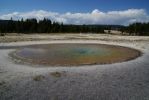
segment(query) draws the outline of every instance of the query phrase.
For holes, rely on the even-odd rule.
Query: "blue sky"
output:
[[[9,17],[13,17],[14,19],[18,19],[21,17],[25,18],[29,17],[30,18],[35,17],[38,19],[42,19],[43,17],[47,17],[57,21],[64,21],[64,23],[81,24],[86,24],[90,23],[95,24],[109,24],[120,24],[128,24],[135,21],[140,21],[145,22],[149,21],[149,15],[148,17],[149,9],[149,0],[0,0],[0,19],[9,19]],[[117,18],[116,22],[109,21],[109,17],[113,17],[113,21],[115,18],[112,16],[116,16],[119,15],[122,19]],[[74,22],[68,21],[71,20],[76,20],[76,17],[81,18],[83,19],[79,21],[81,22]],[[103,18],[104,17],[108,18],[103,20],[107,21],[106,22],[102,22]],[[68,15],[67,12],[71,12]],[[58,15],[54,14],[58,12]],[[135,16],[131,14],[135,14],[137,16]],[[127,20],[127,23],[123,22]],[[89,13],[90,15],[87,14]],[[127,17],[126,15],[127,12]],[[129,16],[132,15],[131,17]],[[72,16],[77,16],[75,17]]]
[[[138,9],[147,9],[145,10],[149,11],[149,0],[0,0],[0,12],[4,13],[16,11],[23,11],[40,10],[48,10],[50,11],[62,13],[67,12],[85,12],[92,11],[94,9],[98,9],[103,11],[120,10],[133,9],[131,8]]]

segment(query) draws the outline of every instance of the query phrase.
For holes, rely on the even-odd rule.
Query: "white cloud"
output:
[[[42,10],[27,12],[15,12],[7,14],[2,14],[0,15],[0,19],[10,19],[12,16],[12,18],[17,20],[18,19],[25,18],[23,19],[32,18],[37,18],[39,20],[44,18],[48,18],[54,21],[62,22],[66,24],[114,24],[127,25],[134,22],[149,22],[149,16],[145,10],[143,9],[131,9],[120,11],[114,11],[104,12],[100,11],[97,9],[96,9],[91,12],[85,13],[73,13],[69,12],[61,14],[60,13],[47,11]]]

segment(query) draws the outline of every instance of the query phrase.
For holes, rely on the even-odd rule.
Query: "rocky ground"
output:
[[[33,44],[58,43],[97,43],[117,45],[133,48],[140,50],[143,54],[142,56],[136,59],[129,61],[120,63],[101,65],[90,65],[75,67],[46,67],[38,65],[33,65],[17,64],[7,55],[15,49],[0,49],[0,100],[149,100],[149,60],[148,62],[149,56],[149,37],[127,36],[122,36],[99,34],[68,34],[46,35],[48,34],[41,35],[35,34],[33,35],[28,35],[10,36],[0,37],[0,47],[7,46],[17,46]]]

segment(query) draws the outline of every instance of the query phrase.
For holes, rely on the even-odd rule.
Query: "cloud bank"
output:
[[[39,10],[27,12],[15,12],[7,14],[2,14],[0,15],[0,19],[5,19],[7,20],[11,18],[11,17],[16,20],[23,18],[25,19],[30,18],[35,18],[39,20],[43,19],[44,18],[48,18],[52,20],[53,21],[63,22],[65,24],[110,24],[127,25],[134,22],[149,22],[149,16],[145,10],[143,9],[131,9],[120,11],[112,11],[104,12],[97,9],[96,9],[91,12],[85,13],[73,13],[69,12],[61,14],[61,13],[54,12],[42,10]]]

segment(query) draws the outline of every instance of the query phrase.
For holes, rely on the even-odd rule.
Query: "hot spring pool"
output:
[[[84,44],[66,43],[62,44],[62,43],[60,44],[43,44],[37,45],[25,46],[21,47],[10,53],[10,56],[14,59],[18,60],[24,63],[33,64],[43,65],[54,66],[72,66],[92,64],[109,64],[113,63],[126,61],[131,60],[141,55],[140,51],[133,49],[125,47],[109,45],[99,44]]]

